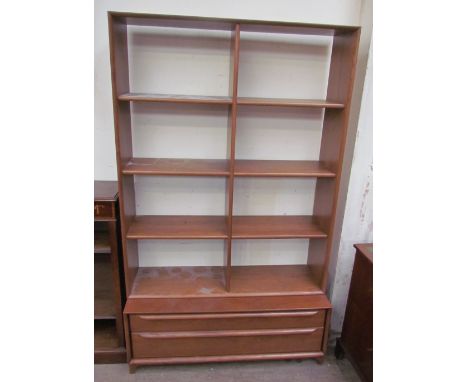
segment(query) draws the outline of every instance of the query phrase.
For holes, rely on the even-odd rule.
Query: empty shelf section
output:
[[[123,174],[146,175],[167,175],[190,176],[229,176],[229,160],[207,159],[178,159],[160,158],[156,159],[152,158],[133,158],[125,164],[122,170]]]
[[[185,215],[175,216],[159,215],[155,216],[145,215],[143,216],[136,216],[130,226],[126,235],[127,239],[223,239],[227,238],[226,216],[195,216]]]
[[[225,294],[224,281],[224,268],[220,266],[200,266],[188,267],[145,267],[139,268],[135,279],[130,297],[134,298],[143,297],[208,297],[214,294]]]
[[[272,106],[297,107],[329,108],[342,109],[344,108],[344,104],[340,103],[323,100],[305,99],[276,98],[264,98],[242,97],[238,97],[237,102],[240,105]]]
[[[309,294],[318,294],[323,293],[320,289],[317,282],[314,278],[310,267],[306,265],[262,265],[258,266],[233,266],[231,273],[231,294],[244,295],[276,295]]]
[[[94,321],[94,343],[95,349],[104,350],[108,350],[115,349],[119,347],[119,343],[116,331],[115,322],[113,321]]]
[[[94,236],[94,253],[110,253],[111,249],[109,241],[108,233],[106,232],[95,231]]]
[[[326,238],[327,234],[321,230],[314,220],[313,216],[234,216],[233,220],[232,237],[236,239],[252,239],[256,238],[260,239],[281,238]]]
[[[212,96],[190,95],[157,94],[141,93],[126,93],[118,96],[119,101],[147,102],[158,102],[175,103],[198,104],[232,104],[232,98],[225,96]]]
[[[329,170],[319,161],[304,161],[282,160],[236,160],[234,172],[235,176],[269,177],[336,177],[335,173]]]
[[[305,265],[271,265],[265,266],[232,266],[231,291],[227,292],[224,286],[224,267],[219,266],[171,267],[139,267],[129,299],[143,298],[164,298],[201,297],[228,297],[251,296],[290,295],[300,295],[323,294],[317,283],[309,266]]]
[[[115,318],[115,299],[112,269],[112,265],[108,256],[104,255],[96,255],[94,259],[94,319],[110,319]]]

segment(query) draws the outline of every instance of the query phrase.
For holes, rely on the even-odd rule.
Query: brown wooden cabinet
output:
[[[130,371],[140,365],[301,358],[323,358],[326,348],[331,306],[325,293],[345,147],[360,29],[356,27],[156,15],[109,12],[109,26],[114,116],[119,185],[121,223],[127,300],[124,312],[125,330]],[[225,77],[229,79],[229,95],[164,94],[133,91],[128,29],[150,27],[161,31],[161,41],[170,42],[172,50],[179,47],[180,38],[167,38],[176,29],[190,33],[190,55],[200,46],[196,41],[206,31],[227,31],[231,62]],[[259,97],[255,94],[238,93],[243,44],[248,44],[245,33],[328,36],[330,43],[330,65],[327,71],[328,90],[325,99]],[[134,152],[132,112],[140,104],[170,104],[173,110],[189,105],[192,109],[225,111],[228,123],[227,157],[218,159],[137,157]],[[236,158],[236,145],[238,114],[245,108],[260,108],[267,110],[314,110],[323,120],[319,160],[263,160]],[[137,177],[163,176],[216,177],[226,180],[226,208],[223,216],[153,215],[141,211],[135,189]],[[314,208],[308,215],[245,216],[234,213],[235,180],[246,177],[311,178],[316,180]],[[139,241],[201,239],[224,241],[224,265],[210,266],[171,266],[157,267],[141,266]],[[307,258],[302,264],[256,265],[232,265],[233,242],[240,239],[298,239],[308,240]],[[151,39],[143,36],[145,51],[151,50]],[[193,84],[202,84],[205,78],[191,78]],[[187,60],[185,68],[190,69],[191,62]]]
[[[114,363],[126,361],[126,353],[124,345],[123,316],[122,317],[124,291],[122,287],[121,256],[119,239],[120,235],[118,198],[118,189],[117,182],[109,181],[95,181],[94,186],[94,295],[94,363]]]
[[[337,358],[343,358],[346,353],[362,378],[366,381],[373,381],[373,244],[359,244],[354,247],[356,247],[356,254],[343,326],[341,338],[337,340],[335,352]]]

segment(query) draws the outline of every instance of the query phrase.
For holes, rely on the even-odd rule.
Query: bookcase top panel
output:
[[[168,27],[200,29],[234,30],[236,24],[241,24],[241,31],[276,33],[311,34],[318,35],[331,35],[356,31],[360,28],[357,26],[333,25],[316,24],[289,22],[258,20],[218,18],[187,16],[154,14],[148,14],[121,12],[109,12],[109,16],[113,17],[122,21],[128,25]]]

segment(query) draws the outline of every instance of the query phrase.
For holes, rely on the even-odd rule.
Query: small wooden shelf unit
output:
[[[122,313],[124,299],[122,298],[123,288],[121,269],[121,252],[119,242],[120,231],[119,222],[118,189],[117,181],[94,181],[94,293],[94,363],[113,363],[126,362],[126,353],[124,340],[123,317]]]
[[[349,291],[341,337],[337,339],[335,350],[335,355],[338,359],[342,359],[346,355],[353,365],[361,378],[365,382],[373,382],[373,243],[354,245],[356,252]]]
[[[328,267],[335,224],[336,209],[341,176],[360,31],[359,27],[318,25],[278,22],[156,15],[109,12],[109,24],[114,113],[123,251],[127,300],[124,311],[127,357],[131,372],[141,365],[304,358],[323,358],[326,348],[331,306],[325,294]],[[205,96],[135,93],[130,90],[127,25],[230,31],[231,41],[230,94],[226,96]],[[243,32],[259,32],[287,34],[326,35],[333,39],[326,99],[301,99],[238,97],[239,60]],[[138,158],[133,155],[131,104],[141,102],[204,105],[227,108],[229,118],[228,159],[200,159]],[[319,161],[272,160],[243,160],[235,158],[237,113],[240,107],[275,107],[311,108],[323,110],[323,125]],[[225,177],[226,183],[226,216],[138,216],[136,212],[134,177],[139,176],[174,176]],[[309,216],[233,216],[234,180],[239,177],[317,178],[313,213]],[[224,266],[202,267],[140,267],[137,241],[147,239],[216,239],[225,241]],[[273,239],[309,238],[308,260],[303,265],[232,266],[231,255],[233,241],[237,239]]]

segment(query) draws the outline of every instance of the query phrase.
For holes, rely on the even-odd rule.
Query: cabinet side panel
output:
[[[320,153],[320,160],[332,171],[336,173],[336,179],[318,179],[315,193],[314,212],[322,229],[328,234],[328,238],[321,285],[322,289],[326,289],[328,264],[330,259],[335,227],[335,223],[338,194],[342,171],[344,153],[346,141],[355,71],[360,29],[349,32],[334,35],[327,94],[327,101],[339,102],[345,105],[344,109],[327,109],[325,112]]]
[[[117,167],[118,171],[119,189],[119,198],[121,222],[122,244],[124,259],[125,281],[126,285],[127,297],[131,289],[138,266],[138,256],[136,243],[131,243],[126,240],[126,234],[130,222],[135,215],[135,196],[133,176],[122,176],[122,165],[133,156],[132,149],[131,116],[129,102],[124,102],[118,101],[118,95],[129,91],[128,62],[127,29],[127,25],[123,19],[109,15],[108,21],[109,25],[110,52],[112,83],[115,135]]]
[[[324,266],[326,258],[327,239],[310,239],[308,249],[308,256],[307,263],[310,268],[314,280],[320,283],[325,272]]]

